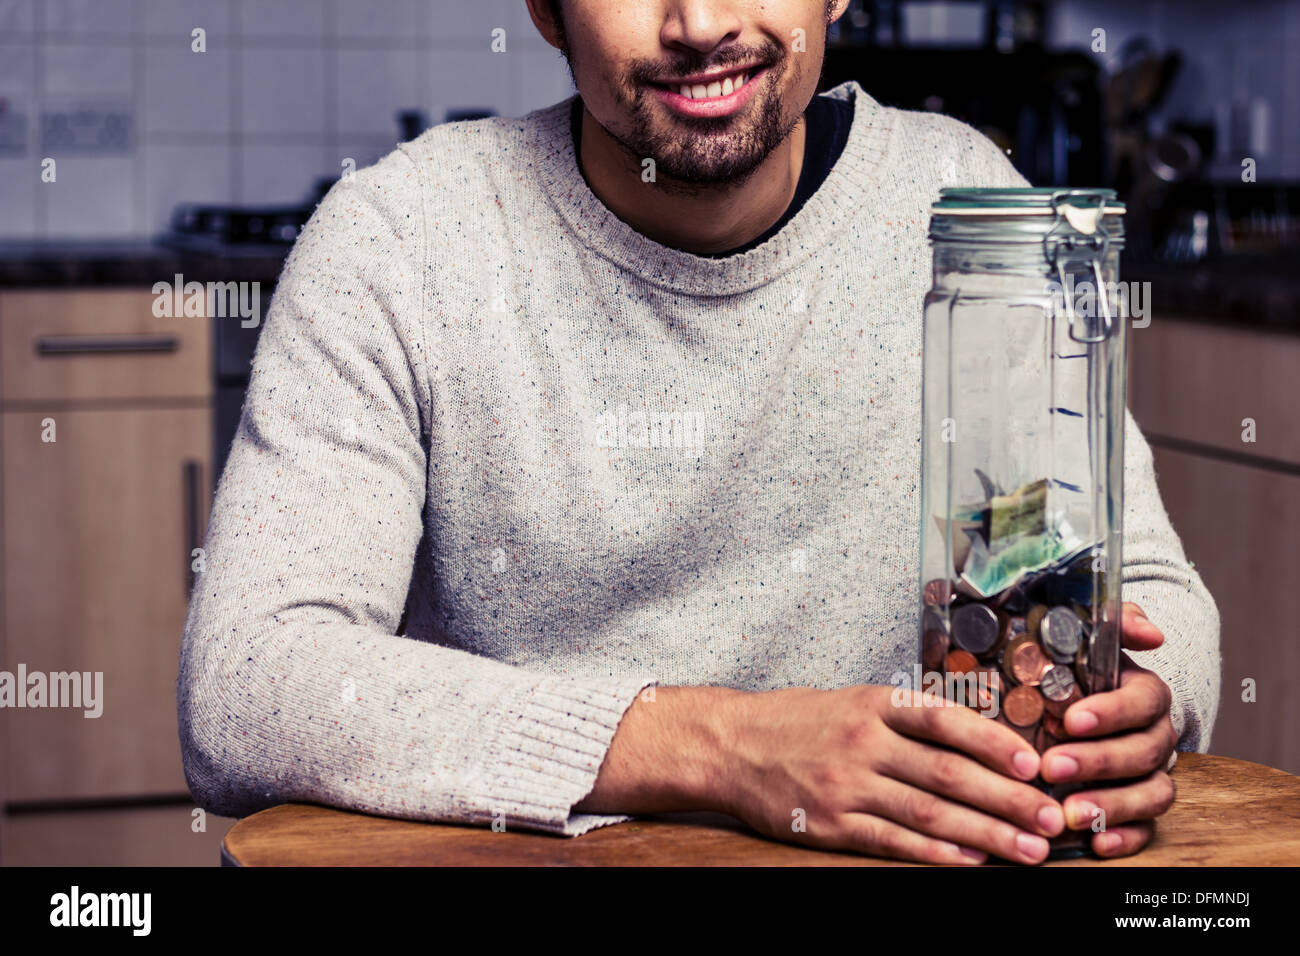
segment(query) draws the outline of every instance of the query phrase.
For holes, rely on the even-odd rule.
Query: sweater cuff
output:
[[[632,819],[631,815],[572,813],[571,808],[591,792],[621,719],[642,689],[657,682],[652,678],[615,679],[559,678],[547,676],[500,703],[500,729],[485,760],[485,769],[469,798],[469,815],[499,828],[536,830],[574,837],[591,829]]]

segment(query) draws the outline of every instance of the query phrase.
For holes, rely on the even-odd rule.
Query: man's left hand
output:
[[[1073,704],[1064,715],[1065,727],[1073,738],[1107,738],[1072,740],[1050,748],[1043,755],[1041,777],[1049,783],[1125,780],[1123,785],[1081,790],[1068,796],[1063,804],[1069,830],[1092,829],[1099,808],[1104,814],[1104,830],[1092,834],[1092,848],[1099,857],[1129,856],[1143,848],[1154,835],[1154,818],[1167,811],[1174,801],[1175,785],[1164,769],[1178,741],[1170,716],[1172,694],[1167,684],[1154,672],[1137,666],[1127,654],[1122,654],[1118,689],[1087,696]],[[1154,649],[1164,643],[1163,633],[1146,618],[1141,608],[1132,602],[1124,604],[1121,626],[1123,648],[1138,651]]]

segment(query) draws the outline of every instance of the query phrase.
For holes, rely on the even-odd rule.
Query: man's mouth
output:
[[[719,119],[737,114],[747,104],[763,76],[768,72],[768,66],[749,66],[673,78],[649,84],[659,99],[679,116],[700,119]]]
[[[654,84],[687,98],[696,100],[711,99],[728,96],[743,86],[754,75],[759,72],[759,67],[749,67],[743,69],[689,77]]]

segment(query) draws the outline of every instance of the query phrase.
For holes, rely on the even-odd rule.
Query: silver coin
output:
[[[1053,665],[1044,671],[1040,681],[1039,690],[1046,699],[1058,703],[1068,699],[1074,691],[1076,683],[1073,675],[1068,667],[1059,665]]]
[[[999,623],[996,613],[990,608],[981,604],[973,603],[961,606],[953,613],[951,621],[953,642],[960,648],[978,657],[988,653],[997,644],[999,633]]]
[[[1059,663],[1072,663],[1079,650],[1083,636],[1082,623],[1074,611],[1067,607],[1058,606],[1050,609],[1044,617],[1040,625],[1040,638],[1043,646],[1053,660]]]

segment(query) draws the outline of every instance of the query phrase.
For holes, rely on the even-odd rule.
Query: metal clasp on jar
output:
[[[1043,237],[1044,256],[1057,274],[1069,322],[1070,339],[1082,344],[1097,344],[1105,341],[1112,334],[1113,324],[1101,265],[1108,255],[1111,237],[1103,224],[1107,196],[1094,190],[1078,189],[1062,189],[1052,193],[1051,204],[1056,218],[1052,227]],[[1093,255],[1088,256],[1096,282],[1096,289],[1102,320],[1099,335],[1081,334],[1075,323],[1082,324],[1082,319],[1076,315],[1067,279],[1066,261],[1077,249],[1094,249]],[[1097,200],[1096,208],[1083,208],[1070,204],[1062,205],[1062,200],[1079,196]]]

